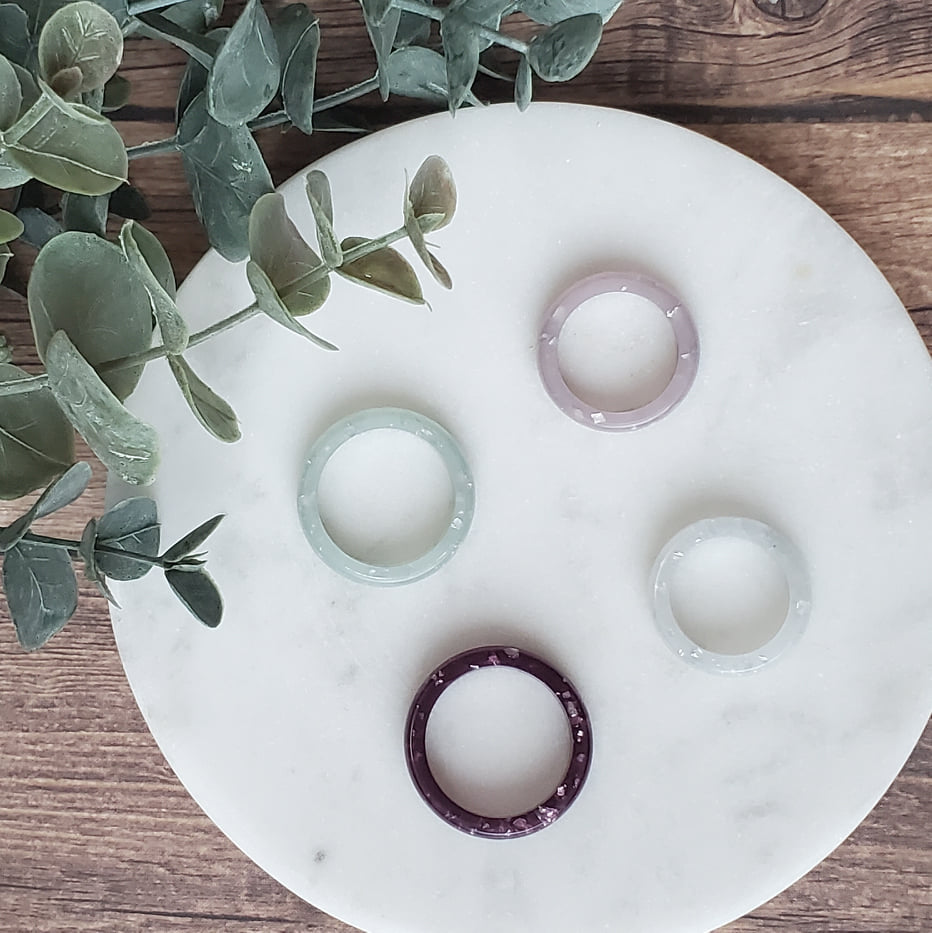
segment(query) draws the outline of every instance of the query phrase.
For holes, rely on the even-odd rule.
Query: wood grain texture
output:
[[[808,193],[856,238],[889,278],[932,348],[932,123],[932,20],[926,0],[830,0],[804,19],[772,17],[748,0],[629,0],[609,26],[594,64],[570,85],[535,87],[537,97],[634,108],[685,123],[753,157]],[[245,858],[201,813],[169,770],[141,719],[120,666],[104,602],[84,585],[80,610],[67,629],[36,656],[17,649],[4,605],[0,614],[0,925],[4,933],[125,933],[131,931],[218,933],[348,932],[350,928],[321,914],[280,887]],[[873,813],[837,852],[778,898],[725,928],[730,933],[927,933],[932,927],[932,731],[930,727],[901,774]],[[130,42],[123,73],[134,82],[134,98],[119,124],[130,144],[170,135],[175,91],[184,58],[157,42]],[[163,240],[181,278],[205,249],[177,158],[166,156],[132,164],[132,177],[155,208],[149,225]],[[329,0],[315,7],[322,21],[321,93],[367,78],[373,59],[355,2]],[[344,142],[346,137],[268,130],[259,136],[277,182]],[[0,290],[0,328],[17,347],[16,362],[35,365],[23,303]],[[98,466],[89,496],[55,520],[56,531],[74,536],[103,503],[103,473]],[[425,112],[417,103],[362,101],[358,113],[377,127]],[[489,100],[507,99],[508,88],[489,79],[480,88]],[[17,247],[20,274],[28,269],[29,251]],[[802,8],[809,0],[786,0],[784,12]],[[0,522],[15,513],[0,508]]]

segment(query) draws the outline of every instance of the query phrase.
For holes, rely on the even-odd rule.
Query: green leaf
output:
[[[290,312],[268,277],[259,265],[251,259],[246,266],[247,278],[255,296],[257,304],[261,311],[277,323],[302,336],[324,349],[337,350],[336,346],[304,328]]]
[[[12,359],[12,349],[5,335],[0,334],[0,363],[9,363]],[[0,280],[2,280],[2,269],[0,269]]]
[[[104,574],[100,571],[95,550],[97,539],[97,520],[93,518],[86,523],[78,548],[78,553],[84,564],[84,574],[87,579],[95,584],[97,588],[106,599],[115,606],[119,606],[109,588]]]
[[[164,10],[164,16],[174,23],[194,33],[204,33],[216,22],[223,8],[223,0],[185,0]]]
[[[228,261],[239,261],[249,256],[248,219],[254,205],[262,195],[272,190],[272,181],[257,145],[247,127],[225,127],[207,115],[204,97],[202,93],[189,106],[180,124],[181,155],[197,213],[206,229],[211,245]]]
[[[225,516],[221,514],[209,519],[187,534],[166,551],[162,558],[166,561],[173,562],[189,555],[202,545],[217,527]]]
[[[404,223],[410,241],[415,251],[435,280],[448,289],[452,288],[452,281],[448,272],[430,251],[427,246],[422,228],[412,202],[411,192],[406,179],[406,184],[403,209]],[[433,222],[435,218],[439,218],[438,226],[446,222],[443,213],[432,212],[425,215]],[[431,192],[435,190],[425,185],[422,178],[420,190]],[[430,157],[440,163],[449,172],[445,162],[437,157]],[[453,209],[455,209],[455,189],[453,189]],[[423,174],[432,174],[430,169]],[[452,175],[449,175],[449,180],[452,185]],[[425,162],[422,171],[429,163]]]
[[[223,607],[221,595],[214,582],[204,570],[167,570],[164,574],[169,585],[191,614],[209,628],[215,628],[221,623]]]
[[[66,230],[91,233],[100,237],[105,237],[109,211],[110,195],[89,196],[66,193],[62,196],[61,204],[63,225]]]
[[[77,609],[77,582],[68,552],[61,548],[46,544],[23,541],[5,553],[3,564],[3,581],[8,606],[20,645],[28,651],[37,650],[61,630]]]
[[[0,461],[3,465],[0,475],[0,499],[15,499],[45,485],[68,469],[74,460],[74,432],[49,390],[44,388],[23,394],[0,396]],[[8,363],[0,363],[0,384],[31,378],[26,372]]]
[[[457,193],[451,169],[444,159],[439,156],[434,155],[428,157],[418,169],[410,186],[410,199],[414,215],[419,219],[421,228],[425,233],[442,228],[449,224],[455,213],[457,202]]]
[[[390,91],[388,69],[388,64],[400,20],[400,11],[394,8],[390,9],[380,22],[375,21],[373,13],[378,16],[381,12],[381,8],[372,9],[372,4],[363,3],[363,12],[366,25],[375,54],[378,72],[380,94],[383,101],[387,101]]]
[[[19,81],[23,100],[20,110],[19,116],[21,116],[31,108],[38,100],[41,94],[38,84],[30,72],[19,64],[13,63],[13,67]]]
[[[8,129],[17,119],[21,111],[23,99],[22,89],[16,72],[13,66],[4,56],[0,54],[0,131]]]
[[[146,485],[154,480],[158,464],[158,438],[154,429],[134,416],[121,404],[71,342],[64,331],[57,331],[48,343],[45,359],[50,389],[66,415],[104,465],[130,484]]]
[[[444,48],[448,93],[448,106],[453,115],[466,99],[472,87],[479,65],[480,44],[477,30],[463,14],[447,14],[441,24],[441,36]]]
[[[333,212],[332,193],[329,180],[324,172],[317,170],[311,170],[306,177],[306,189],[308,193],[317,203],[328,223],[332,226],[333,222]]]
[[[37,249],[41,249],[52,239],[62,233],[62,228],[60,223],[44,211],[36,207],[23,207],[18,210],[16,215],[23,226],[23,230],[20,236],[22,240]]]
[[[24,9],[14,3],[2,3],[0,7],[0,53],[12,62],[24,67],[28,64],[30,50],[32,45],[29,33],[28,18]]]
[[[197,376],[186,361],[180,356],[169,356],[167,361],[187,403],[201,424],[214,436],[220,440],[228,443],[240,440],[241,434],[237,417],[230,405],[218,395]]]
[[[317,59],[320,46],[320,29],[318,21],[303,4],[294,4],[284,9],[283,13],[293,10],[305,10],[304,14],[292,13],[288,21],[288,35],[282,38],[280,33],[276,33],[276,38],[290,44],[296,24],[300,24],[303,28],[286,55],[282,57],[282,73],[281,90],[283,107],[290,121],[305,134],[312,133]]]
[[[318,241],[323,258],[327,265],[334,268],[340,265],[342,261],[342,250],[333,230],[332,221],[332,206],[328,181],[326,193],[321,192],[321,184],[319,178],[315,177],[306,179],[306,193],[315,221],[317,231]],[[318,192],[324,199],[324,203],[318,200]]]
[[[149,497],[133,497],[122,501],[110,509],[97,522],[97,546],[126,551],[152,558],[157,558],[160,545],[160,526],[158,520],[156,503]],[[97,568],[112,579],[127,581],[139,579],[151,569],[151,562],[112,554],[99,550],[96,555]]]
[[[120,26],[114,17],[101,6],[88,0],[77,0],[56,11],[43,26],[39,39],[37,52],[41,77],[49,84],[60,72],[77,67],[81,76],[79,90],[83,92],[102,88],[115,73],[122,60],[123,38]]]
[[[101,109],[105,112],[111,112],[119,110],[128,104],[131,98],[132,88],[131,82],[120,75],[114,74],[107,82],[104,88],[104,95]]]
[[[239,126],[259,115],[277,93],[281,72],[277,47],[270,23],[259,0],[250,0],[226,37],[214,60],[207,83],[207,109],[214,119],[227,126]]]
[[[110,211],[120,217],[127,219],[131,219],[142,222],[148,219],[151,215],[151,211],[142,193],[136,188],[128,184],[123,184],[110,195]]]
[[[392,9],[392,4],[391,0],[360,0],[366,19],[376,26],[381,26]]]
[[[607,21],[621,5],[622,0],[520,0],[518,7],[526,16],[538,23],[545,25],[552,25],[578,15],[589,13],[598,13],[603,21]]]
[[[453,0],[447,8],[447,13],[460,17],[471,24],[476,24],[494,30],[499,30],[504,14],[514,8],[514,0]],[[480,37],[479,42],[480,52],[488,49],[493,43],[492,39]]]
[[[392,52],[386,67],[391,93],[432,102],[446,104],[448,100],[448,91],[446,65],[444,57],[432,49],[412,46]],[[481,107],[481,103],[470,90],[465,99],[466,103]]]
[[[425,304],[420,284],[413,269],[400,253],[389,247],[385,247],[354,261],[346,262],[336,271],[349,280],[383,293],[416,304]],[[343,240],[342,247],[344,254],[356,247],[368,242],[365,238],[351,237]]]
[[[0,284],[2,284],[9,261],[13,255],[9,248],[6,244],[0,244]],[[8,362],[7,354],[4,352],[0,361],[4,362]]]
[[[188,346],[189,330],[175,303],[175,283],[169,260],[157,238],[133,220],[127,220],[120,231],[120,242],[125,258],[142,283],[148,294],[153,315],[158,327],[162,342],[168,353],[173,354],[181,353]]]
[[[40,98],[4,135],[9,161],[39,180],[61,190],[82,194],[95,195],[108,193],[125,181],[128,163],[125,147],[119,134],[107,119],[78,104],[68,104],[43,83]]]
[[[145,26],[145,34],[159,37],[179,48],[205,68],[210,69],[220,45],[212,38],[200,35],[179,25],[157,11],[140,14],[135,18]]]
[[[515,85],[515,101],[520,112],[524,112],[530,104],[532,97],[532,70],[527,56],[522,55],[519,62]]]
[[[152,315],[147,291],[117,246],[91,234],[66,231],[52,240],[39,253],[28,285],[28,303],[35,341],[40,358],[45,360],[46,348],[54,332],[64,330],[81,355],[93,366],[147,350],[151,345]],[[108,388],[120,399],[124,399],[134,390],[143,370],[142,365],[105,373],[103,378]]]
[[[24,226],[21,220],[13,214],[1,209],[0,210],[0,243],[6,243],[14,240],[20,237],[24,231]]]
[[[602,34],[602,17],[597,13],[587,13],[560,22],[533,38],[529,44],[528,59],[533,70],[546,81],[557,82],[567,81],[578,75],[589,62],[597,50]]]
[[[322,266],[321,260],[300,234],[287,214],[283,195],[273,191],[258,200],[249,219],[249,251],[252,259],[266,275],[290,314],[294,316],[301,316],[315,311],[325,303],[330,293],[330,277],[326,276],[310,284],[300,284],[305,277]]]
[[[412,12],[403,11],[401,16],[394,40],[394,48],[399,49],[411,46],[421,46],[429,42],[432,22],[429,18]]]

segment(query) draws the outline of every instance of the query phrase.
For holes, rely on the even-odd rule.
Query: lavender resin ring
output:
[[[580,424],[599,430],[610,431],[635,430],[661,418],[674,408],[687,394],[696,376],[699,357],[699,344],[697,331],[689,311],[679,298],[662,285],[642,274],[606,272],[583,279],[572,286],[560,296],[548,312],[539,339],[538,364],[542,381],[549,395],[559,408]],[[558,344],[562,329],[573,312],[585,302],[597,296],[612,292],[627,293],[643,297],[664,312],[672,327],[676,343],[677,361],[670,381],[657,397],[639,408],[620,411],[604,411],[597,409],[577,396],[569,387],[560,369],[558,354]]]
[[[405,753],[410,774],[418,792],[435,813],[454,828],[474,836],[503,839],[525,836],[547,827],[564,814],[577,797],[585,782],[590,767],[592,744],[588,714],[577,691],[568,680],[539,658],[511,646],[487,646],[466,651],[447,660],[431,674],[417,692],[408,715],[405,734]],[[549,798],[525,813],[509,817],[489,817],[473,813],[459,806],[440,788],[429,766],[426,749],[427,724],[433,708],[443,692],[456,680],[472,671],[495,666],[512,667],[530,674],[551,689],[565,711],[572,736],[572,753],[569,766],[561,782]]]
[[[335,423],[314,443],[308,455],[298,497],[298,513],[305,535],[315,552],[335,571],[356,582],[387,586],[399,585],[422,579],[435,571],[450,559],[464,540],[472,521],[475,505],[475,491],[471,472],[454,438],[440,425],[423,415],[406,409],[386,407],[362,410]],[[407,432],[425,441],[439,454],[449,474],[454,500],[449,522],[439,540],[424,553],[409,562],[393,565],[377,565],[358,560],[340,548],[328,533],[320,513],[318,498],[318,488],[323,471],[330,458],[339,447],[357,435],[378,429],[393,429]]]

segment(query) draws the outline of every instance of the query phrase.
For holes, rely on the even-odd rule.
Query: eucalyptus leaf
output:
[[[217,20],[223,8],[223,0],[183,0],[183,2],[176,3],[162,12],[164,16],[177,25],[194,33],[202,33],[207,31]]]
[[[473,24],[483,26],[492,30],[499,30],[504,14],[512,9],[515,5],[514,0],[452,0],[447,9],[447,14],[459,16]],[[480,52],[488,49],[493,43],[492,39],[479,36],[479,44]]]
[[[0,244],[0,284],[2,284],[9,261],[13,255],[7,244]],[[4,345],[0,354],[0,362],[8,362],[8,353],[7,349]]]
[[[9,161],[39,180],[61,190],[90,195],[105,194],[115,189],[126,180],[128,161],[125,147],[118,132],[108,120],[78,104],[70,104],[63,100],[46,85],[42,85],[40,98],[4,135]]]
[[[97,537],[97,522],[96,518],[91,518],[86,524],[79,543],[78,551],[79,557],[83,560],[85,567],[85,575],[91,582],[97,582],[100,576],[97,566],[94,550]]]
[[[317,194],[321,187],[320,179],[316,177],[306,179],[306,193],[315,221],[319,245],[321,250],[322,256],[327,265],[334,268],[340,265],[342,261],[342,250],[333,230],[332,221],[332,203],[329,192],[329,185],[326,193],[321,192],[324,199],[324,203],[318,200]]]
[[[388,99],[390,91],[388,65],[400,21],[400,11],[394,8],[390,9],[378,23],[373,18],[373,11],[376,15],[381,12],[380,8],[372,9],[372,5],[363,3],[363,12],[366,25],[375,54],[379,81],[379,89],[383,102]]]
[[[246,6],[227,36],[215,58],[207,81],[207,109],[214,119],[227,126],[238,126],[259,115],[278,92],[281,73],[278,51],[268,18],[259,0],[248,0]]]
[[[405,48],[411,46],[422,46],[429,41],[431,30],[431,19],[413,12],[403,11],[400,18],[393,44],[396,49]]]
[[[324,349],[337,350],[336,346],[304,328],[291,313],[267,275],[255,261],[250,260],[246,267],[247,278],[255,296],[257,304],[261,311],[277,323]]]
[[[256,204],[249,218],[249,251],[252,259],[263,271],[291,315],[300,316],[313,312],[323,305],[329,296],[331,284],[328,275],[309,284],[300,284],[308,275],[321,267],[322,261],[303,238],[287,214],[283,196],[276,192],[264,195]]]
[[[478,33],[471,21],[461,14],[447,14],[441,24],[441,37],[443,41],[448,91],[448,106],[453,115],[466,99],[472,87],[479,65],[480,46]]]
[[[518,7],[526,16],[538,23],[545,25],[552,25],[578,15],[589,13],[598,13],[603,21],[607,21],[621,5],[622,0],[519,0]]]
[[[32,43],[30,38],[27,14],[20,6],[12,3],[2,3],[0,7],[0,54],[11,61],[23,67],[27,66]]]
[[[179,48],[205,68],[210,69],[219,48],[219,43],[207,36],[201,35],[178,24],[158,12],[140,13],[136,18],[144,27],[144,34],[161,38]]]
[[[86,107],[98,114],[101,114],[103,110],[104,92],[103,88],[99,88],[94,90],[80,94],[80,102]]]
[[[329,179],[323,171],[313,170],[306,175],[306,187],[309,197],[314,199],[328,222],[332,227],[334,215],[333,211],[332,192]]]
[[[366,19],[371,22],[376,26],[381,26],[392,9],[392,4],[391,0],[360,0]]]
[[[189,555],[204,543],[218,526],[225,516],[220,514],[209,519],[187,534],[165,552],[162,559],[168,562],[173,562]]]
[[[209,628],[215,628],[221,623],[223,606],[219,591],[210,576],[203,570],[188,571],[184,570],[166,570],[165,575],[168,584],[192,615]]]
[[[5,335],[0,334],[0,363],[9,363],[12,359],[12,349]],[[0,269],[0,280],[2,280],[2,269]]]
[[[15,499],[45,485],[64,472],[74,462],[74,432],[49,390],[45,388],[22,394],[0,396],[0,461],[3,465],[0,475],[0,499]],[[0,363],[0,384],[31,378],[23,370],[9,363]]]
[[[520,112],[524,112],[530,104],[532,97],[532,85],[533,79],[531,66],[527,56],[522,55],[519,62],[517,74],[515,82],[515,101]]]
[[[306,134],[311,134],[313,126],[314,100],[317,62],[317,58],[320,46],[320,28],[317,19],[307,25],[287,59],[283,60],[281,88],[283,108],[292,124]]]
[[[226,127],[213,120],[207,113],[203,93],[189,105],[179,128],[182,159],[197,213],[205,227],[212,246],[229,261],[239,261],[249,256],[248,233],[248,219],[253,206],[262,195],[272,190],[272,181],[259,149],[248,129],[244,126]]]
[[[145,556],[153,559],[157,557],[160,545],[160,531],[156,503],[149,497],[133,497],[122,501],[107,511],[97,522],[97,545]],[[130,581],[142,578],[151,568],[151,562],[98,550],[95,561],[99,570],[115,580]]]
[[[22,541],[3,555],[3,582],[8,607],[20,645],[28,651],[36,650],[61,630],[76,610],[78,593],[77,582],[69,554],[66,550],[49,544]]]
[[[20,237],[24,231],[24,226],[21,220],[13,214],[1,209],[0,210],[0,243],[7,243]]]
[[[343,264],[337,271],[347,279],[388,295],[416,304],[426,304],[416,273],[400,253],[390,247],[384,247],[363,257]],[[351,237],[341,241],[344,253],[367,242],[364,238]]]
[[[19,79],[13,66],[4,56],[0,55],[0,131],[8,129],[18,118],[22,109],[23,94]]]
[[[231,406],[200,379],[181,356],[168,356],[168,363],[186,401],[200,423],[215,437],[222,441],[229,443],[240,440],[241,434],[237,417]]]
[[[152,320],[148,292],[117,246],[91,234],[66,231],[52,240],[39,253],[29,282],[28,302],[37,351],[43,361],[46,357],[46,348],[54,332],[64,329],[82,356],[93,366],[147,350],[151,346]],[[108,388],[120,399],[125,399],[135,387],[143,370],[142,365],[107,372],[103,377]]]
[[[189,330],[175,303],[175,284],[170,264],[162,246],[153,235],[134,221],[127,220],[120,231],[120,244],[125,258],[142,283],[148,295],[152,313],[158,327],[163,346],[169,354],[181,353],[188,346]]]
[[[19,116],[21,116],[34,105],[41,95],[38,83],[31,73],[25,68],[14,62],[13,67],[19,81],[22,95],[22,103]]]
[[[400,49],[392,53],[386,67],[391,93],[432,102],[446,104],[448,100],[448,90],[445,58],[435,50],[414,46]],[[481,103],[470,90],[464,100],[474,106],[481,106]]]
[[[527,57],[532,68],[544,80],[554,82],[567,81],[577,76],[589,62],[597,50],[602,34],[603,25],[601,16],[597,13],[587,13],[559,22],[533,38],[529,44]]]
[[[113,192],[110,197],[110,211],[120,217],[127,219],[131,219],[142,222],[148,219],[151,215],[151,211],[143,194],[132,185],[125,183]]]
[[[23,226],[20,236],[22,240],[37,249],[41,249],[52,239],[62,233],[62,228],[60,223],[44,211],[35,207],[23,207],[17,211],[16,216]]]
[[[28,511],[10,525],[0,531],[0,551],[5,551],[20,541],[29,529],[32,523],[66,506],[78,498],[86,489],[91,477],[91,469],[88,463],[76,463],[48,486]]]
[[[154,429],[131,414],[108,388],[88,362],[81,356],[64,331],[57,331],[48,343],[45,359],[50,389],[66,415],[104,465],[125,481],[135,485],[146,485],[154,480],[158,464],[158,438]]]
[[[62,213],[62,224],[66,230],[91,233],[101,237],[105,237],[109,211],[110,195],[91,196],[66,193],[62,197],[61,203]]]
[[[457,202],[457,193],[452,172],[448,164],[441,156],[428,156],[418,169],[410,186],[409,195],[414,215],[420,220],[420,227],[425,232],[432,232],[449,224],[455,213]],[[424,222],[430,217],[430,223]]]
[[[202,91],[206,91],[209,70],[193,58],[189,58],[182,76],[177,97],[175,115],[176,124],[180,124],[183,117],[188,107]],[[229,32],[229,28],[216,28],[208,34],[209,38],[221,44]]]
[[[430,251],[427,246],[418,218],[415,214],[410,195],[410,191],[406,184],[404,203],[404,223],[409,239],[417,254],[434,279],[444,287],[448,289],[452,289],[452,280],[448,272]]]
[[[103,90],[102,110],[107,113],[119,110],[128,104],[131,98],[132,88],[130,81],[118,74],[114,74],[107,82]]]
[[[120,26],[114,17],[101,6],[88,0],[77,0],[56,11],[43,26],[39,39],[37,52],[41,76],[50,84],[52,78],[66,69],[78,68],[82,79],[78,88],[81,92],[102,88],[115,73],[122,60],[123,38]]]

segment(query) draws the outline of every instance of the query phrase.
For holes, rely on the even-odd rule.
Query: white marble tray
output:
[[[715,142],[655,120],[586,106],[536,105],[522,116],[509,106],[427,118],[366,138],[317,163],[332,178],[339,235],[378,234],[399,224],[403,176],[433,152],[448,158],[462,201],[453,225],[434,236],[456,283],[452,294],[428,284],[432,313],[335,281],[332,299],[312,324],[343,351],[328,355],[261,319],[190,352],[191,363],[238,409],[245,437],[232,449],[211,440],[191,418],[162,364],[151,365],[130,405],[161,430],[165,458],[155,492],[168,541],[217,511],[229,516],[210,543],[210,565],[228,605],[222,628],[210,632],[191,620],[156,574],[119,590],[114,626],[125,668],[143,714],[172,767],[208,815],[256,862],[300,896],[371,933],[554,933],[605,930],[702,933],[745,913],[799,878],[841,842],[878,800],[905,761],[932,709],[932,574],[932,369],[927,352],[891,288],[859,248],[829,217],[779,178]],[[445,825],[418,798],[405,767],[402,736],[410,699],[430,669],[457,651],[488,643],[515,643],[546,658],[576,684],[591,714],[594,754],[587,786],[565,817],[532,837],[503,841],[472,838]],[[459,440],[476,480],[477,510],[471,533],[450,563],[426,580],[393,589],[362,586],[336,575],[307,547],[294,503],[305,450],[333,420],[356,409],[383,404],[415,408],[444,425]],[[536,366],[536,335],[548,304],[571,282],[595,272],[632,265],[660,279],[689,302],[703,353],[693,390],[668,417],[638,432],[614,435],[585,429],[558,411],[541,387]],[[698,518],[733,514],[767,521],[796,542],[812,575],[812,613],[801,641],[776,662],[751,675],[720,677],[688,666],[664,645],[653,624],[648,578],[654,557],[674,531]],[[181,290],[184,312],[197,327],[250,302],[243,270],[209,254]],[[298,226],[312,230],[300,176],[282,188]]]

